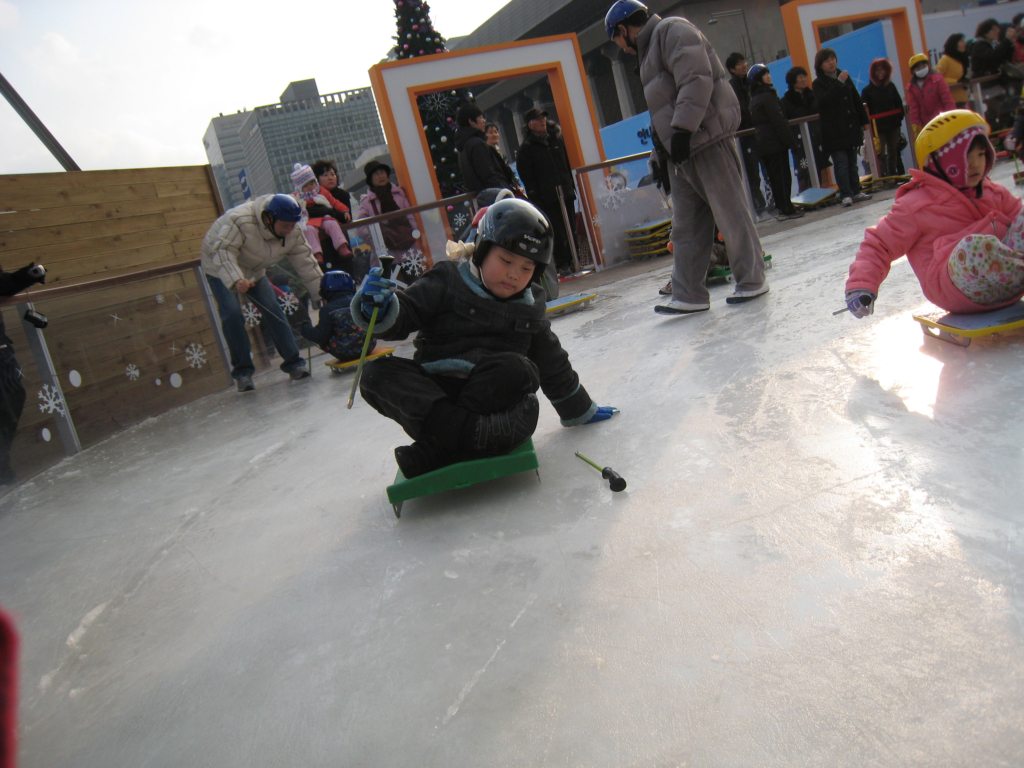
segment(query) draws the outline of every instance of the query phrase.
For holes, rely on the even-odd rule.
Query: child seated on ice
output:
[[[542,288],[531,281],[552,260],[553,236],[550,224],[539,210],[522,199],[505,199],[490,206],[479,226],[470,261],[441,261],[405,290],[395,294],[396,284],[375,268],[351,302],[352,318],[365,329],[375,306],[379,310],[374,332],[385,339],[400,340],[417,330],[414,359],[381,358],[366,365],[361,382],[361,395],[374,409],[398,422],[415,442],[395,449],[395,458],[407,479],[459,461],[507,454],[534,434],[540,412],[536,389],[542,389],[567,427],[608,420],[618,409],[597,406],[582,385],[546,316]]]
[[[359,358],[365,337],[365,329],[353,324],[350,306],[352,298],[355,293],[355,286],[351,277],[344,271],[327,271],[321,279],[319,294],[323,303],[320,309],[318,325],[314,327],[308,319],[299,329],[303,337],[317,345],[340,361],[345,362]]]
[[[911,170],[911,181],[898,189],[892,210],[875,226],[867,229],[846,283],[846,300],[851,313],[859,319],[872,313],[879,288],[893,261],[906,254],[928,300],[949,312],[978,313],[1009,305],[1024,296],[1024,219],[1021,199],[987,178],[994,164],[994,149],[988,137],[989,128],[982,116],[967,110],[951,110],[934,117],[921,131],[916,141],[917,158],[924,171]]]
[[[308,217],[304,230],[306,239],[318,263],[323,264],[323,250],[320,240],[320,228],[328,235],[339,256],[350,257],[352,253],[346,237],[333,213],[348,214],[349,208],[338,201],[326,190],[321,188],[310,166],[296,163],[290,176],[294,187],[294,195]]]

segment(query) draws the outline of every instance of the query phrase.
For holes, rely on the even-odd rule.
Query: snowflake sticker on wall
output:
[[[63,417],[66,416],[66,407],[61,393],[57,387],[44,384],[42,389],[38,393],[38,398],[43,401],[39,406],[41,411],[46,414],[56,414]]]
[[[203,345],[196,343],[190,343],[184,350],[186,360],[191,368],[201,369],[207,361],[207,355]]]
[[[408,274],[418,276],[423,274],[427,269],[426,259],[423,253],[420,249],[414,247],[404,253],[401,265],[403,272],[407,272]]]
[[[140,373],[139,369],[135,364],[130,364],[126,366],[125,373],[128,378],[133,381],[139,380]]]
[[[626,191],[622,184],[621,178],[613,175],[604,178],[604,191],[600,198],[603,207],[608,210],[616,210],[626,202]]]
[[[286,293],[277,297],[282,310],[286,316],[292,316],[298,309],[300,305],[298,298],[290,293]]]
[[[242,312],[246,328],[252,328],[258,326],[261,321],[261,314],[258,308],[253,303],[248,303],[242,307]]]
[[[155,299],[158,304],[163,304],[165,300],[164,295],[162,294],[156,294]]]
[[[460,212],[453,216],[453,222],[455,226],[460,228],[465,227],[469,220],[469,217],[464,213]]]

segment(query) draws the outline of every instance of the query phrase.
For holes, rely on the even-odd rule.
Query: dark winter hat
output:
[[[548,113],[540,108],[538,107],[534,107],[527,111],[524,117],[525,122],[529,122],[541,116],[547,117]]]
[[[367,186],[371,186],[371,179],[376,170],[384,169],[389,175],[393,172],[391,168],[385,164],[375,160],[368,162],[364,168],[364,173]]]

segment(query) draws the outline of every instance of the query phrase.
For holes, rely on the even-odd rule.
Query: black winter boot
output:
[[[430,444],[422,441],[418,441],[408,446],[395,447],[394,454],[398,465],[403,475],[408,479],[422,475],[453,463],[454,459]]]
[[[512,408],[506,411],[476,416],[473,445],[467,447],[474,457],[493,457],[507,454],[527,440],[535,431],[539,416],[539,402],[535,393],[530,393]]]

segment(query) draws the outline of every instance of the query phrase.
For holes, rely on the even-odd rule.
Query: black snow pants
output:
[[[384,357],[366,364],[360,384],[360,391],[365,401],[383,415],[399,423],[410,437],[417,441],[452,443],[458,439],[458,434],[444,435],[431,434],[426,421],[437,405],[442,402],[481,415],[509,410],[526,396],[539,388],[539,374],[536,365],[527,358],[512,352],[501,352],[488,355],[474,367],[467,378],[428,373],[420,364],[408,359],[393,357]],[[430,425],[439,428],[435,421]]]

